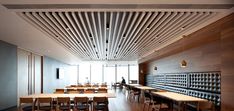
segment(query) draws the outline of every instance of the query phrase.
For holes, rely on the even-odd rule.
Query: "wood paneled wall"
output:
[[[148,65],[144,63],[140,64],[139,65],[139,84],[145,85],[145,75],[148,74]]]
[[[234,72],[234,14],[228,18],[227,22],[224,23],[221,28],[223,29],[221,32],[221,97],[222,111],[234,111]]]
[[[187,36],[187,37],[172,44],[140,60],[140,68],[147,69],[146,74],[168,73],[179,72],[192,72],[221,71],[221,111],[234,111],[234,86],[233,88],[234,80],[234,14],[232,14],[219,20],[218,21],[207,26]],[[185,68],[180,68],[179,62],[184,59],[188,62],[188,66]],[[156,65],[158,70],[153,70]],[[139,77],[144,76],[139,73]],[[183,46],[184,43],[184,49]],[[141,79],[140,80],[142,83]]]

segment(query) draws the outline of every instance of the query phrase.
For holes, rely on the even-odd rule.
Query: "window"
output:
[[[121,82],[122,81],[122,77],[124,77],[127,84],[128,84],[128,65],[119,65],[117,68],[117,82]]]
[[[138,82],[138,65],[132,64],[125,64],[111,65],[109,64],[103,65],[103,63],[90,62],[87,62],[80,64],[78,69],[79,74],[78,75],[78,82],[81,83],[85,83],[86,79],[86,77],[88,77],[90,82],[93,83],[101,83],[105,82],[109,85],[110,85],[116,82],[121,82],[123,76],[125,79],[126,83],[129,83],[129,80],[137,80]],[[72,82],[73,84],[74,82],[74,78],[71,78]],[[74,69],[73,69],[74,71],[76,70]]]
[[[79,83],[85,83],[86,82],[86,78],[87,76],[90,81],[90,64],[86,63],[82,63],[84,64],[80,64],[79,67]]]
[[[115,84],[115,65],[111,65],[113,66],[104,66],[104,82],[105,82],[109,85],[113,84],[114,82]]]
[[[103,71],[102,64],[91,64],[91,83],[102,83],[103,74],[102,71],[103,73],[102,69]]]
[[[130,65],[129,70],[130,70],[129,73],[129,80],[138,80],[138,65]]]

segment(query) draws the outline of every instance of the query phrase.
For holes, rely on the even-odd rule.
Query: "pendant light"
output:
[[[187,67],[187,63],[185,59],[184,59],[180,62],[180,66],[183,68]],[[184,35],[183,34],[182,41],[182,54],[184,51],[184,44],[185,40],[184,40],[186,36]]]

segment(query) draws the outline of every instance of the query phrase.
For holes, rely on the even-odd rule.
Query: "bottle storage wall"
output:
[[[220,100],[221,80],[220,76],[221,77],[220,72],[188,72],[184,73],[167,73],[152,75],[147,75],[146,80],[146,85],[149,86],[159,89],[175,92],[192,96],[209,100],[209,101],[213,101],[213,102],[218,108],[220,105]]]

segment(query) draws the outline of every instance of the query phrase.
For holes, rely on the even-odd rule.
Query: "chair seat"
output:
[[[95,109],[100,110],[102,110],[106,108],[106,104],[99,104],[95,106]]]
[[[32,111],[32,106],[26,106],[21,109],[24,111]]]
[[[77,105],[76,108],[77,109],[82,110],[84,110],[90,107],[88,105],[84,105],[80,104],[81,105]]]
[[[40,106],[39,110],[43,110],[50,111],[51,110],[51,106]]]
[[[70,110],[70,107],[68,106],[60,106],[59,109],[62,110]]]

